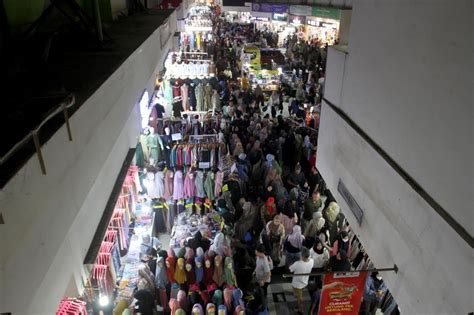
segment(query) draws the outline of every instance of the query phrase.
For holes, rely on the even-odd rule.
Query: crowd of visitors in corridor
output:
[[[266,93],[263,86],[252,87],[247,74],[241,71],[241,49],[246,42],[260,42],[263,46],[278,47],[278,36],[274,33],[255,30],[253,26],[229,23],[215,16],[213,45],[207,45],[208,53],[213,56],[217,71],[219,106],[216,110],[228,123],[222,125],[224,140],[233,159],[226,167],[239,178],[235,185],[219,195],[213,207],[222,217],[229,228],[212,242],[201,235],[185,244],[184,257],[176,257],[181,264],[193,264],[197,277],[213,279],[214,275],[201,268],[204,260],[222,256],[222,252],[230,252],[234,263],[232,273],[225,276],[235,278],[239,288],[231,294],[225,289],[212,297],[215,305],[226,305],[219,314],[269,314],[267,290],[274,276],[289,273],[295,274],[326,271],[346,271],[371,268],[370,260],[348,224],[338,204],[326,185],[316,166],[317,154],[317,139],[327,48],[314,41],[308,43],[290,35],[285,42],[288,71],[292,71],[291,84],[281,84],[278,90]],[[165,264],[173,255],[164,251],[158,253],[151,248],[144,259],[149,267],[141,272],[144,279],[135,297],[142,314],[151,314],[154,296],[143,293],[147,287],[164,286],[165,272],[172,272]],[[298,307],[297,314],[308,312],[303,302],[303,292],[308,289],[312,300],[308,314],[317,314],[322,285],[322,276],[293,276],[291,282]],[[215,314],[206,307],[211,298],[203,294],[187,294],[181,289],[176,299],[172,299],[169,309],[172,315],[187,314]],[[361,314],[373,314],[380,305],[387,289],[379,274],[372,274],[368,279]],[[185,257],[190,248],[196,253],[196,260]],[[206,251],[200,257],[196,251]],[[219,262],[226,266],[229,262]]]

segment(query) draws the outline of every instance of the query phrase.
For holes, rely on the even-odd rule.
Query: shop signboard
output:
[[[311,15],[316,17],[325,18],[329,19],[340,20],[340,11],[339,9],[331,8],[315,7],[312,7],[312,10]]]
[[[289,9],[289,13],[293,15],[307,16],[311,16],[312,14],[312,8],[311,6],[299,5],[291,5]]]
[[[296,26],[303,25],[305,24],[305,16],[295,15],[290,15],[289,18],[289,23]]]
[[[269,18],[267,17],[258,16],[256,17],[252,16],[251,18],[250,16],[250,21],[255,21],[268,22],[269,20]]]
[[[288,11],[288,5],[277,4],[257,3],[252,3],[252,11],[255,12],[259,12],[278,13],[287,13]]]
[[[321,295],[319,310],[319,315],[347,315],[358,314],[359,312],[361,301],[364,291],[367,274],[367,272],[342,272],[338,273],[330,273],[324,275],[323,288]]]
[[[286,13],[273,13],[272,18],[272,20],[277,21],[283,22],[287,22],[288,18],[288,14]]]

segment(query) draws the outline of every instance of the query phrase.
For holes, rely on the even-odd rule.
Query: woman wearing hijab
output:
[[[345,231],[341,231],[337,239],[334,243],[332,248],[330,252],[331,256],[333,256],[337,254],[340,249],[344,250],[349,258],[351,251],[351,244],[349,241],[349,234]]]
[[[135,308],[136,312],[145,315],[153,315],[154,303],[154,297],[148,290],[140,289],[139,290],[135,292],[134,297],[136,300],[135,304],[137,308]]]
[[[320,219],[322,219],[322,213],[318,211],[312,214],[312,219],[308,222],[304,231],[304,235],[306,240],[305,245],[305,246],[309,248],[313,246],[318,234],[318,229],[320,225]]]
[[[270,222],[275,214],[276,214],[276,209],[275,198],[273,197],[269,197],[263,206],[261,207],[260,212],[260,218],[264,226],[266,226],[268,222]]]
[[[223,266],[223,260],[222,256],[218,255],[214,258],[214,273],[212,278],[219,288],[220,287],[224,284],[224,278],[223,273],[224,275]]]
[[[254,224],[257,213],[256,209],[255,208],[252,204],[252,203],[247,201],[243,204],[242,209],[243,209],[243,213],[242,215],[236,223],[235,229],[236,237],[243,242],[245,234],[250,230],[251,230]]]
[[[180,285],[184,284],[186,281],[185,261],[184,258],[179,258],[177,261],[174,274],[174,278],[177,284],[178,283]]]
[[[178,291],[177,300],[181,309],[183,309],[186,313],[190,311],[190,307],[189,302],[187,298],[186,293],[184,290],[180,290]]]
[[[208,256],[205,256],[204,261],[204,283],[206,286],[211,284],[214,283],[213,278],[214,272],[214,268],[212,263],[212,259]]]
[[[266,227],[266,231],[268,236],[270,240],[272,250],[270,254],[271,257],[275,266],[278,266],[282,256],[281,251],[282,245],[285,238],[285,229],[281,221],[281,215],[277,213],[271,221],[267,223]]]
[[[204,315],[204,312],[202,306],[199,304],[194,304],[193,308],[192,309],[192,315]]]
[[[347,253],[342,249],[340,249],[336,255],[331,257],[330,256],[329,262],[329,266],[328,264],[330,270],[335,272],[350,271],[351,268],[349,259],[347,257]]]
[[[286,265],[291,266],[292,264],[300,259],[301,251],[303,245],[304,237],[301,233],[301,228],[299,225],[295,225],[291,234],[287,236],[285,243],[286,257]]]
[[[157,260],[157,266],[155,280],[155,285],[157,293],[157,301],[158,299],[160,305],[164,308],[166,308],[168,300],[167,293],[166,289],[168,284],[168,278],[167,278],[165,262],[163,257],[159,257]]]
[[[310,250],[310,256],[313,260],[313,267],[312,272],[320,272],[324,271],[326,265],[329,260],[329,252],[327,248],[325,248],[322,242],[319,238],[316,238],[313,246]],[[321,283],[321,275],[319,275],[315,277],[317,283]]]
[[[139,277],[144,280],[146,285],[145,284],[146,289],[150,291],[153,295],[155,293],[154,276],[146,264],[140,264],[138,271]]]
[[[168,283],[173,284],[171,283],[176,283],[175,276],[174,278],[175,271],[175,267],[176,261],[174,257],[170,256],[168,256],[165,261],[167,278],[168,279]]]

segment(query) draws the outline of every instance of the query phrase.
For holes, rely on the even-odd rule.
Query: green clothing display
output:
[[[141,143],[139,142],[137,145],[135,153],[136,164],[140,169],[144,168],[145,165],[144,154]]]
[[[207,196],[210,200],[215,200],[214,189],[215,189],[214,178],[214,173],[210,172],[208,172],[204,183],[204,189]]]
[[[147,145],[149,150],[150,156],[153,160],[155,165],[160,161],[162,160],[162,156],[163,144],[161,138],[158,134],[151,134],[147,136]]]
[[[195,91],[197,107],[197,111],[204,111],[204,92],[203,87],[200,83],[197,87],[196,85]]]

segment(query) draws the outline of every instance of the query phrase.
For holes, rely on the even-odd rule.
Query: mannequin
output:
[[[167,167],[169,168],[171,163],[170,158],[170,152],[172,145],[172,139],[170,133],[170,128],[168,127],[164,127],[165,135],[162,135],[161,138],[163,146],[163,149],[164,159],[166,162]]]
[[[202,306],[199,304],[195,304],[192,309],[192,315],[204,315],[204,312]]]
[[[199,284],[203,281],[204,277],[203,258],[203,256],[198,256],[194,258],[195,266],[195,282]]]
[[[195,86],[192,82],[189,87],[189,110],[195,110],[196,106],[196,101],[197,103],[195,91]]]
[[[206,315],[216,315],[216,306],[212,303],[208,303],[206,307]]]
[[[186,281],[185,262],[186,261],[182,258],[179,258],[177,261],[174,276],[176,283],[180,284],[181,285],[185,283]]]
[[[224,270],[224,279],[225,283],[229,286],[237,286],[237,282],[233,267],[233,262],[231,257],[226,257],[224,263],[225,263]]]
[[[181,116],[181,112],[184,110],[183,107],[182,99],[181,98],[177,98],[173,100],[173,104],[172,106],[173,112],[173,116],[177,118],[180,118]]]
[[[186,284],[189,286],[195,283],[196,283],[196,276],[195,271],[193,265],[193,259],[189,258],[186,261],[185,267],[186,273]]]
[[[157,163],[162,160],[162,152],[164,147],[163,144],[161,137],[157,134],[155,134],[153,129],[154,128],[150,127],[150,133],[147,137],[147,142],[148,148],[150,155],[150,164],[156,166]]]
[[[212,278],[217,285],[219,287],[220,287],[224,284],[223,269],[223,260],[222,256],[219,255],[214,258],[214,273]]]
[[[202,84],[198,84],[195,89],[196,101],[196,110],[199,111],[203,111],[204,109],[204,93]]]
[[[171,256],[168,256],[165,261],[168,283],[176,283],[175,276],[174,278],[175,270],[175,258]]]
[[[211,99],[213,94],[213,90],[211,85],[208,82],[204,88],[204,110],[208,111],[211,107]]]
[[[213,279],[214,271],[214,267],[213,267],[211,258],[209,256],[205,256],[204,265],[204,283],[206,286],[211,284],[214,283]]]

